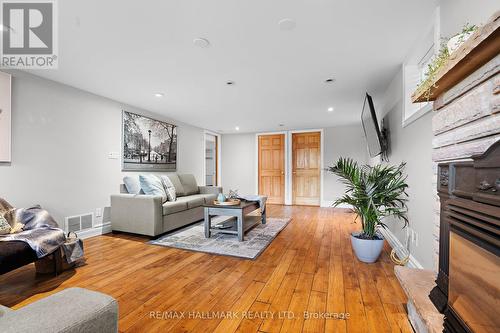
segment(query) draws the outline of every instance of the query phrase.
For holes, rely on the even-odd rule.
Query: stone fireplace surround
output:
[[[443,199],[442,193],[438,196],[438,179],[443,176],[438,174],[438,164],[472,161],[472,157],[482,155],[493,145],[500,140],[500,51],[500,15],[497,11],[489,21],[489,29],[487,38],[478,34],[472,37],[477,39],[466,43],[472,45],[469,49],[466,44],[462,49],[465,60],[458,59],[455,74],[444,73],[442,82],[449,83],[451,75],[454,84],[436,84],[434,100],[434,113],[432,121],[433,133],[433,159],[435,175],[434,180],[434,192],[435,204],[434,209],[435,215],[433,232],[434,242],[434,256],[435,270],[438,274],[434,284],[435,272],[396,267],[396,273],[408,297],[408,316],[416,332],[443,332],[443,316],[439,313],[446,309],[448,298],[448,281],[449,227],[441,212],[440,195]],[[479,61],[478,52],[485,54],[485,43],[490,56]],[[474,68],[464,75],[463,68]],[[430,290],[432,304],[427,296]],[[475,47],[481,51],[474,53]],[[453,72],[454,68],[448,68],[449,72]]]
[[[481,155],[496,142],[500,140],[500,54],[491,60],[465,79],[442,95],[434,103],[435,114],[432,121],[434,134],[433,145],[433,153],[434,169],[436,174],[434,188],[438,189],[438,170],[437,165],[444,162],[451,163],[462,161],[471,161],[472,157]],[[441,217],[439,197],[435,191],[435,217],[433,234],[434,238],[435,267],[438,274],[438,282],[439,290],[434,289],[432,293],[433,302],[440,311],[444,310],[447,298],[448,262],[439,263],[439,252],[448,251],[449,244],[447,240],[449,230],[446,222]]]

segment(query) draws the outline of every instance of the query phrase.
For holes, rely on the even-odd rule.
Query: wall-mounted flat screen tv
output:
[[[364,103],[361,116],[362,124],[370,156],[373,157],[380,155],[383,152],[385,144],[384,143],[384,139],[381,133],[377,119],[372,97],[367,93],[365,97]]]

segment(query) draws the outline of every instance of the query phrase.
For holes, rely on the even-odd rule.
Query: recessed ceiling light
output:
[[[235,129],[237,131],[241,130],[240,129],[239,126],[236,126]]]
[[[334,110],[334,108],[333,107],[329,107],[327,110],[329,111],[327,112],[333,112]]]
[[[193,40],[193,44],[198,47],[203,48],[208,48],[210,46],[210,42],[207,39],[203,38],[196,38]]]
[[[233,85],[236,83],[233,81],[227,81],[226,84],[229,85]]]
[[[329,78],[325,80],[325,83],[329,84],[332,83],[333,83],[337,80],[334,78]]]
[[[154,96],[160,98],[164,96],[164,93],[155,93]]]
[[[280,30],[284,31],[288,31],[292,30],[296,27],[296,23],[293,19],[289,18],[285,18],[281,20],[278,23]]]

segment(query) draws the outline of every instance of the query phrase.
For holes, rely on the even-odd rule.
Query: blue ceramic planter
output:
[[[381,235],[377,235],[383,239],[372,239],[374,240],[367,239],[361,239],[354,236],[360,233],[351,233],[351,243],[356,256],[360,261],[367,263],[372,263],[376,262],[381,253],[384,244],[384,240]]]

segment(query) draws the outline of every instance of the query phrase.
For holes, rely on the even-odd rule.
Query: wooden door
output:
[[[278,134],[274,135],[260,135],[258,138],[258,170],[259,194],[268,196],[268,203],[275,204],[284,204],[285,172],[285,156],[284,152],[285,138],[285,134]]]
[[[298,205],[311,205],[320,206],[320,185],[321,149],[320,145],[321,139],[321,132],[309,132],[305,133],[292,133],[292,203]]]

